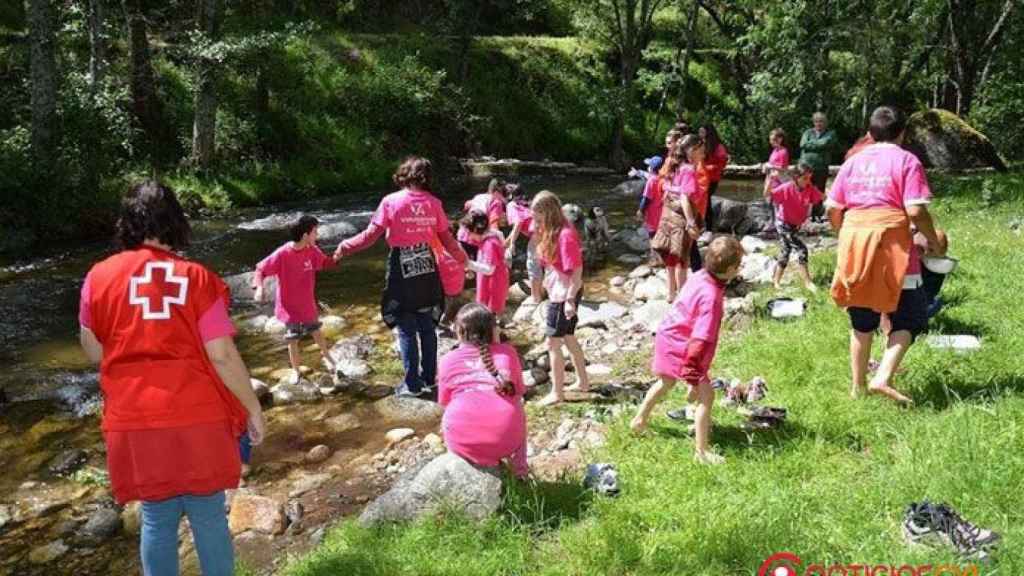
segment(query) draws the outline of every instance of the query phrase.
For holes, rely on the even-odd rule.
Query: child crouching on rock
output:
[[[649,389],[637,414],[631,422],[633,433],[639,433],[647,428],[651,412],[678,380],[684,380],[689,386],[688,401],[697,403],[695,418],[695,458],[699,463],[716,464],[724,461],[723,457],[710,451],[708,444],[714,395],[708,372],[716,351],[723,314],[725,287],[739,272],[744,251],[740,243],[732,236],[719,236],[711,242],[705,255],[704,269],[689,278],[668,314],[658,328],[655,339],[651,371],[661,379]]]

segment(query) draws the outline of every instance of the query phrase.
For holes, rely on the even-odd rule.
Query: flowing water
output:
[[[97,416],[100,406],[96,373],[81,352],[77,340],[78,295],[82,279],[92,264],[113,252],[109,243],[67,246],[37,259],[0,262],[0,495],[0,504],[15,505],[14,497],[26,492],[25,481],[40,481],[74,490],[91,484],[55,478],[48,469],[52,458],[70,449],[85,449],[93,454],[89,461],[90,469],[102,469],[101,444]],[[228,217],[193,220],[194,242],[185,254],[225,276],[251,271],[255,263],[286,241],[288,222],[300,212],[311,213],[321,218],[321,247],[329,254],[340,239],[364,227],[383,191],[368,191],[363,194],[239,211]],[[383,241],[371,249],[342,261],[339,268],[318,275],[317,296],[333,312],[348,320],[346,334],[375,333],[383,343],[388,335],[380,323],[377,307],[383,282],[386,249]],[[604,206],[612,228],[636,225],[633,218],[639,199],[612,192],[622,178],[564,177],[524,177],[522,181],[530,191],[552,190],[566,202]],[[241,332],[237,341],[249,367],[278,368],[286,365],[285,349],[277,338]],[[751,200],[759,194],[760,180],[723,181],[718,194],[738,200]],[[485,182],[473,181],[442,196],[451,216],[469,195],[484,188]],[[602,269],[589,272],[588,281],[603,279],[624,269],[613,257],[622,249],[613,245],[612,255]],[[239,322],[259,312],[271,313],[272,305],[241,307],[233,311]],[[0,523],[0,548],[23,545]],[[107,573],[106,560],[95,562],[97,572],[84,563],[75,573]],[[47,526],[43,537],[51,540],[61,527]],[[112,549],[133,550],[132,545],[123,541]]]

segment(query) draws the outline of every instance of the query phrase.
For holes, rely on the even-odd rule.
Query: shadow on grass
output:
[[[940,313],[930,320],[929,332],[935,334],[948,334],[963,335],[984,336],[988,331],[984,325],[975,322],[971,322],[949,317]],[[950,306],[947,302],[944,306]]]
[[[968,379],[961,377],[955,377],[951,379],[932,378],[927,380],[924,387],[914,390],[911,395],[916,404],[938,410],[945,410],[955,403],[968,402],[986,402],[997,396],[1007,393],[1024,394],[1024,377],[1017,375],[1002,375],[997,377],[983,381],[979,379]]]
[[[775,428],[760,430],[748,430],[736,425],[715,424],[712,429],[710,443],[727,449],[746,450],[757,450],[767,446],[781,446],[806,436],[808,431],[797,421],[790,417],[784,424]],[[652,423],[649,430],[656,434],[687,440],[691,440],[692,436],[688,431],[687,426]]]
[[[556,482],[537,480],[523,482],[507,479],[505,497],[502,508],[502,514],[512,523],[523,527],[535,535],[560,528],[566,522],[572,523],[578,521],[591,505],[595,493],[583,487],[582,482],[567,477]]]

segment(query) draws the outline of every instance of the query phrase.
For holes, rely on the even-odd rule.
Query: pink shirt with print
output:
[[[293,247],[293,243],[289,242],[276,250],[257,265],[257,270],[265,277],[276,276],[278,280],[275,302],[275,317],[283,323],[315,323],[319,317],[315,297],[315,278],[317,272],[334,265],[333,260],[325,255],[316,245],[297,250]]]
[[[582,247],[579,236],[575,228],[570,223],[565,223],[558,235],[554,261],[548,261],[544,254],[538,254],[542,264],[546,269],[544,281],[544,286],[548,293],[551,302],[564,302],[568,299],[573,273],[583,267]]]
[[[477,259],[479,263],[493,270],[490,274],[477,273],[477,301],[485,306],[496,315],[502,314],[505,309],[509,288],[509,270],[505,261],[503,240],[500,232],[490,231],[483,239],[480,244]]]
[[[652,234],[657,230],[660,221],[664,200],[664,180],[661,180],[659,176],[656,174],[647,179],[642,196],[647,199],[647,201],[643,215],[644,225],[647,231]]]
[[[448,229],[449,223],[440,200],[432,194],[426,191],[405,189],[391,194],[383,198],[370,223],[386,229],[386,239],[389,246],[396,247],[405,247],[428,243],[437,235]]]
[[[480,466],[496,466],[504,459],[508,458],[517,476],[523,476],[527,473],[526,418],[522,402],[525,388],[522,378],[522,367],[516,350],[509,344],[490,344],[490,353],[499,375],[513,383],[514,393],[510,396],[500,395],[496,389],[498,383],[484,365],[477,347],[462,343],[458,348],[440,358],[438,374],[438,403],[446,409],[441,420],[445,443],[452,452]]]
[[[809,184],[803,189],[799,188],[795,180],[778,186],[771,191],[771,199],[775,206],[775,215],[776,221],[798,228],[806,222],[812,205],[819,203],[823,200],[823,195],[813,184]]]
[[[701,371],[705,378],[716,352],[724,309],[724,284],[715,278],[706,270],[701,270],[688,279],[667,315],[658,327],[655,339],[655,352],[652,362],[652,370],[655,374],[680,379],[686,359],[686,352],[691,339],[698,339],[706,342],[700,362]]]
[[[507,220],[510,225],[514,225],[519,224],[519,229],[520,233],[527,237],[531,236],[533,232],[533,220],[532,211],[528,205],[524,205],[514,201],[508,203],[506,213]]]

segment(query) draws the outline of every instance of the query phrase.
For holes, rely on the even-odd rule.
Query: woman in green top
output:
[[[838,142],[834,131],[827,129],[827,116],[821,112],[816,112],[812,117],[813,127],[803,133],[800,144],[801,154],[799,162],[808,164],[813,168],[812,182],[817,189],[824,193],[829,173],[829,166],[838,147]],[[814,216],[820,216],[823,212],[821,205],[815,205],[813,212]]]

